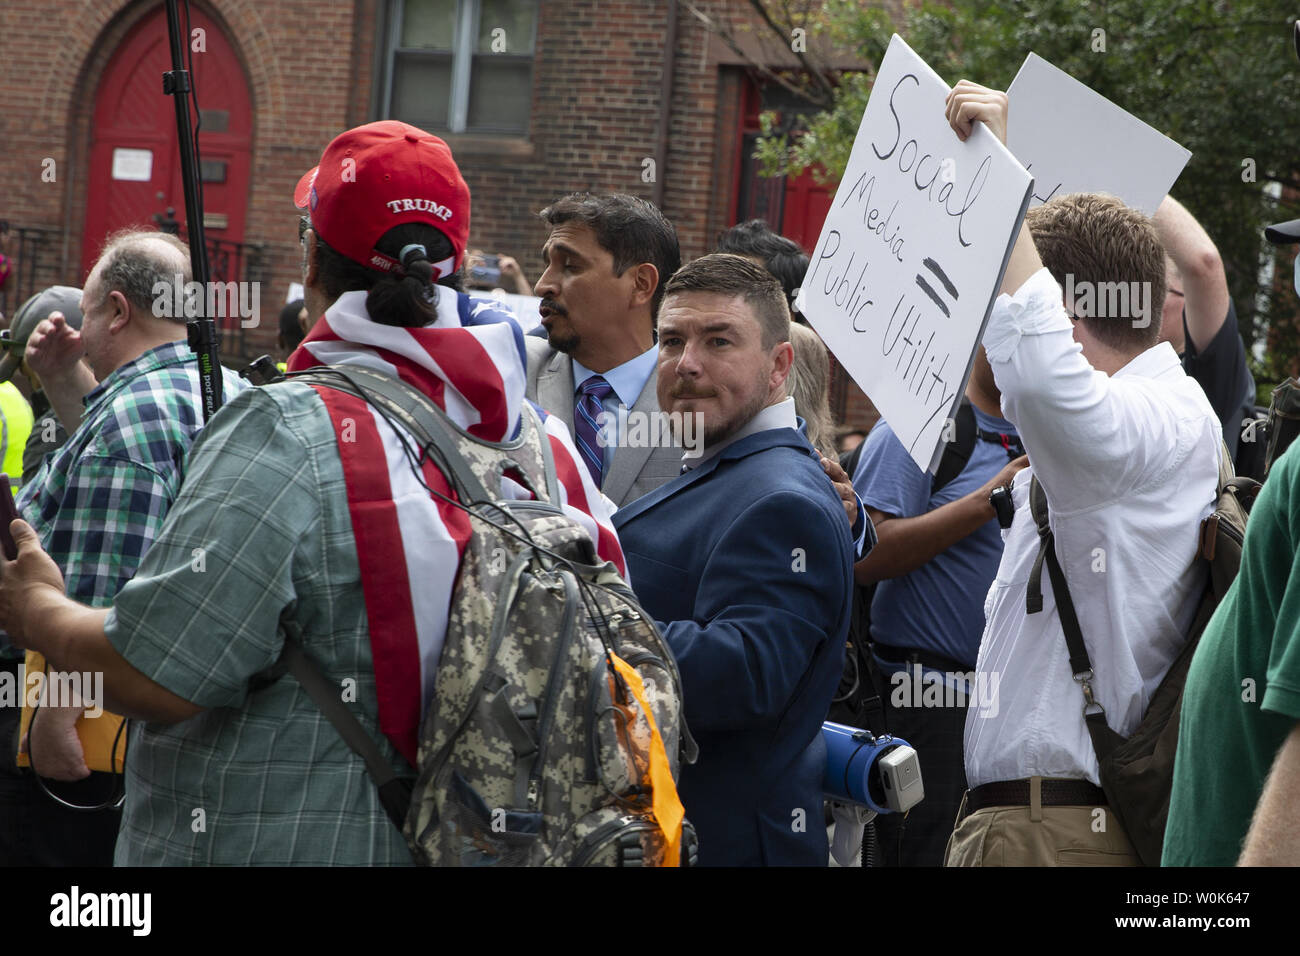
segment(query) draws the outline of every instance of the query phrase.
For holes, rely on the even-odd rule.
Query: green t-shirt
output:
[[[1171,802],[1162,860],[1162,865],[1235,865],[1268,773],[1280,748],[1300,717],[1300,447],[1299,442],[1276,462],[1250,516],[1239,575],[1208,625],[1189,671],[1183,700]]]

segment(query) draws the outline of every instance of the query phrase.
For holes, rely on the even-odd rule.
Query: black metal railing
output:
[[[249,348],[247,333],[252,326],[244,327],[250,319],[235,307],[247,301],[254,305],[259,319],[263,314],[261,288],[268,272],[265,245],[260,243],[241,243],[205,236],[211,283],[236,283],[235,299],[225,301],[225,307],[218,309],[215,318],[222,361],[233,365],[236,358],[242,361],[251,361],[261,350]]]
[[[63,231],[56,226],[9,226],[5,244],[11,272],[0,291],[0,311],[11,318],[21,304],[29,297],[52,285],[78,285],[78,265],[63,260]],[[209,237],[206,241],[212,282],[236,283],[235,297],[224,310],[227,314],[216,320],[223,350],[236,357],[250,360],[255,357],[247,342],[246,318],[233,307],[243,302],[256,303],[258,317],[262,315],[261,286],[269,272],[265,245],[260,243],[241,243]],[[0,227],[9,225],[0,220]]]
[[[10,261],[10,274],[0,290],[0,311],[10,318],[27,298],[52,285],[75,283],[75,269],[68,267],[61,255],[62,232],[58,227],[36,226],[10,226],[6,223],[0,223],[0,231],[6,234],[6,254]]]

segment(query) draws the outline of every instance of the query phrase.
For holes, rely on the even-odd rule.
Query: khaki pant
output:
[[[1140,859],[1115,815],[1106,807],[1032,805],[1024,807],[988,807],[966,815],[964,797],[957,825],[948,843],[945,866],[1141,866]],[[1031,778],[1031,800],[1037,796],[1038,789],[1032,782],[1043,778]]]

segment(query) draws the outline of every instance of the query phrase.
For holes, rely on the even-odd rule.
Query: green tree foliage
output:
[[[1300,305],[1289,281],[1294,248],[1276,254],[1277,283],[1261,291],[1258,280],[1262,257],[1274,254],[1261,240],[1264,224],[1300,216],[1300,67],[1292,43],[1293,6],[1273,0],[1111,0],[1096,4],[1073,0],[952,0],[951,4],[907,3],[896,17],[855,0],[827,0],[809,31],[810,41],[878,63],[895,31],[950,84],[962,78],[1005,90],[1029,51],[1035,52],[1190,149],[1194,155],[1174,187],[1174,195],[1196,215],[1219,247],[1246,343],[1265,342],[1266,354],[1255,370],[1262,394],[1287,374],[1300,374]],[[837,180],[845,165],[870,92],[872,74],[840,74],[833,107],[808,116],[805,129],[790,139],[777,134],[769,116],[757,153],[767,174],[797,173],[810,166],[822,180]],[[1281,202],[1274,202],[1265,190],[1270,181],[1282,185]]]

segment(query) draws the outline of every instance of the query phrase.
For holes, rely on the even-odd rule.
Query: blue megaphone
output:
[[[822,737],[828,751],[823,783],[824,793],[829,799],[859,804],[881,814],[903,812],[920,802],[924,794],[917,752],[904,739],[887,735],[877,737],[865,730],[827,721],[822,724]]]

